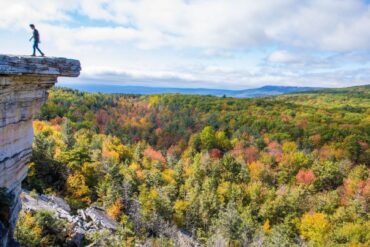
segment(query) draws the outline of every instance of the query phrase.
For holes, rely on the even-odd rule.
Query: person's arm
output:
[[[32,35],[32,36],[29,40],[30,42],[33,38],[34,40],[34,35]]]

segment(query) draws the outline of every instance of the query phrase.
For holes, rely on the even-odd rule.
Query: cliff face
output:
[[[5,246],[10,245],[12,237],[12,232],[16,223],[17,217],[21,207],[19,196],[21,189],[21,182],[26,177],[28,168],[27,163],[31,155],[33,134],[32,119],[33,115],[39,111],[41,106],[47,98],[47,90],[55,84],[59,76],[77,77],[80,72],[80,63],[76,60],[62,58],[26,57],[0,55],[0,188],[5,188],[8,193],[13,196],[13,200],[11,204],[8,208],[9,212],[0,212],[1,217],[0,220],[0,246]],[[1,209],[5,205],[0,205]]]

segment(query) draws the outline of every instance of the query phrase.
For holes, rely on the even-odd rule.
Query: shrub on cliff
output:
[[[52,214],[46,211],[39,211],[37,212],[22,212],[19,217],[19,218],[15,232],[15,239],[19,242],[21,246],[29,247],[50,246],[64,246],[68,241],[69,235],[68,226],[66,222],[59,219],[54,218]]]

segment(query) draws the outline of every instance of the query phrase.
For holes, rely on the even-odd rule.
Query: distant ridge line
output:
[[[282,86],[276,86],[268,85],[256,88],[239,90],[218,89],[198,88],[176,88],[158,87],[136,86],[115,85],[95,84],[78,84],[62,83],[58,83],[57,86],[60,87],[64,87],[86,92],[110,93],[129,94],[143,95],[162,94],[175,93],[184,94],[207,95],[217,96],[222,97],[222,96],[240,98],[248,98],[270,96],[291,93],[320,90],[326,88],[312,87]]]

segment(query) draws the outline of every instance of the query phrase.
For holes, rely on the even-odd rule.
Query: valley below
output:
[[[285,94],[243,99],[230,97],[222,91],[218,96],[186,94],[164,94],[138,95],[83,92],[65,88],[50,89],[48,99],[33,123],[34,138],[28,176],[24,181],[23,207],[15,232],[15,239],[23,246],[325,246],[368,246],[370,242],[369,200],[370,196],[370,85],[339,89],[311,89]]]

